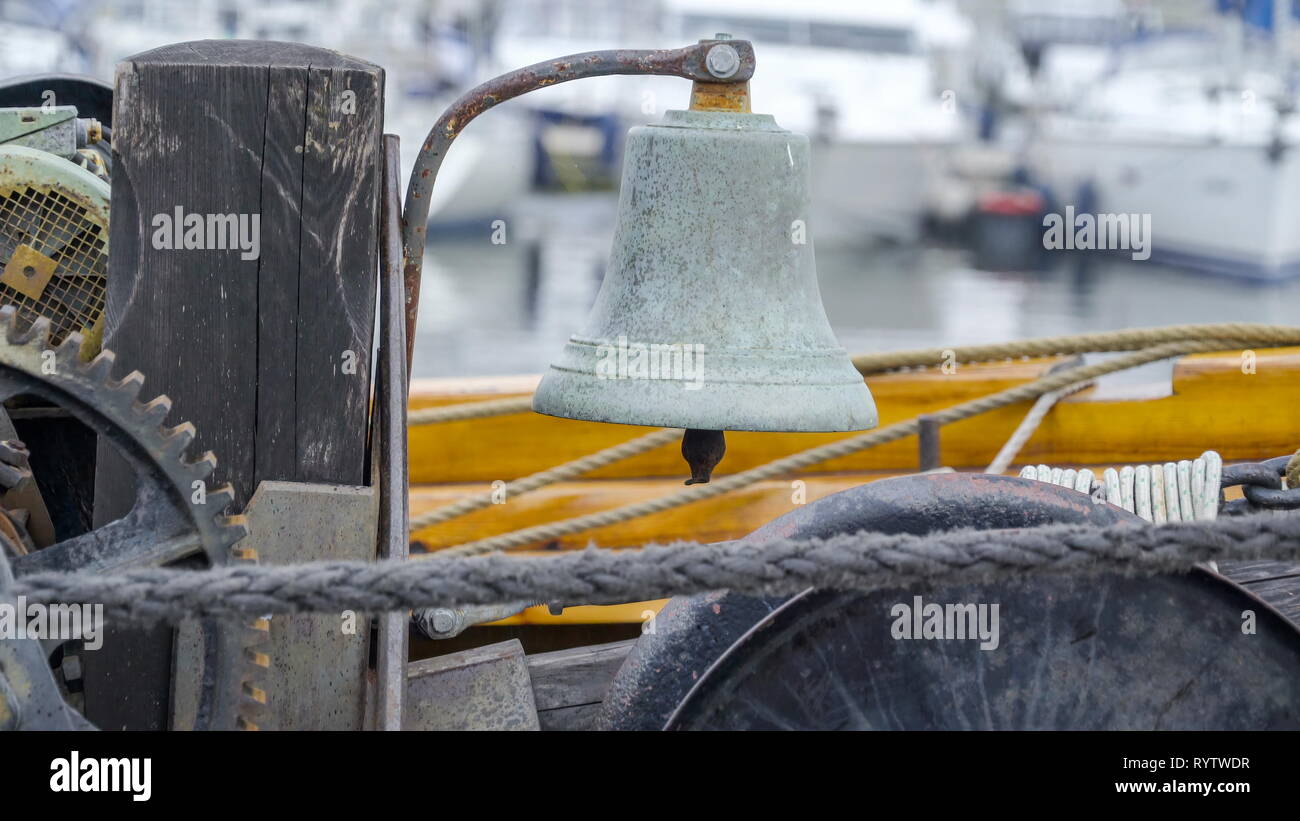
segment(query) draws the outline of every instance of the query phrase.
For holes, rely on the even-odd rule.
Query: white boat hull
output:
[[[533,160],[530,126],[526,118],[514,112],[489,112],[482,122],[471,123],[452,145],[439,171],[436,183],[430,195],[429,221],[431,225],[445,229],[488,228],[494,220],[509,218],[517,200],[529,190],[532,178]],[[437,114],[422,116],[408,112],[403,118],[386,124],[386,130],[397,133],[401,141],[402,171],[401,183],[404,192],[418,154]]]
[[[843,141],[839,142],[814,142],[812,152],[812,231],[818,245],[857,246],[881,241],[907,243],[920,239],[930,193],[939,184],[943,164],[954,144],[947,142],[910,141],[906,142]]]
[[[1056,136],[1043,139],[1034,155],[1035,170],[1057,195],[1061,211],[1067,205],[1082,206],[1077,195],[1085,181],[1094,185],[1097,197],[1094,211],[1102,213],[1151,214],[1151,260],[1253,279],[1274,280],[1300,275],[1300,150],[1289,148],[1276,160],[1269,159],[1267,146],[1254,144],[1119,141]]]

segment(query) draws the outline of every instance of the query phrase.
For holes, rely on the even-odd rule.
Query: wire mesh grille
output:
[[[107,226],[92,218],[91,212],[55,188],[20,184],[11,188],[0,188],[0,270],[9,261],[19,246],[26,244],[58,263],[54,275],[37,300],[0,281],[0,303],[15,305],[20,321],[29,324],[42,315],[52,322],[51,343],[57,345],[71,332],[88,333],[103,313],[106,286]]]

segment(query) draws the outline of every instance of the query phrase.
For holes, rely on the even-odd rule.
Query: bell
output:
[[[809,139],[781,128],[770,115],[748,113],[748,96],[735,110],[668,111],[661,123],[631,129],[627,139],[618,215],[609,267],[584,328],[573,336],[543,378],[532,403],[535,412],[570,419],[715,431],[831,432],[870,429],[878,423],[872,395],[829,326],[819,292],[810,228]]]

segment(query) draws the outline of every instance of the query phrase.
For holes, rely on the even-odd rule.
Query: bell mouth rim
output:
[[[865,382],[815,384],[708,381],[693,390],[683,389],[666,393],[660,380],[628,379],[599,379],[594,375],[553,367],[546,373],[533,396],[532,409],[538,414],[575,420],[636,426],[738,431],[831,433],[869,430],[878,427],[879,419],[874,400]]]

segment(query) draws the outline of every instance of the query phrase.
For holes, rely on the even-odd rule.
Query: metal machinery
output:
[[[47,105],[0,108],[0,275],[0,292],[5,302],[16,306],[20,322],[29,323],[40,315],[51,320],[51,341],[57,345],[72,332],[81,333],[86,341],[85,355],[94,355],[102,330],[108,238],[109,187],[111,159],[107,146],[106,126],[93,117],[79,117],[76,105]]]
[[[40,568],[72,567],[105,569],[197,557],[216,565],[239,560],[241,552],[232,547],[245,533],[240,518],[224,515],[231,500],[227,489],[214,489],[202,507],[190,503],[197,484],[202,486],[215,465],[210,453],[192,459],[186,452],[194,434],[192,426],[164,424],[171,404],[164,396],[142,403],[140,374],[115,379],[113,353],[100,351],[104,320],[111,170],[110,127],[95,117],[80,117],[77,105],[56,105],[61,97],[106,117],[102,86],[91,81],[57,78],[33,78],[0,87],[0,103],[30,103],[0,109],[0,288],[4,337],[0,342],[0,383],[6,409],[0,420],[5,467],[1,538],[5,579]],[[0,642],[7,690],[0,726],[82,726],[86,721],[65,703],[84,705],[78,643],[31,640]],[[230,728],[240,721],[257,664],[248,647],[260,638],[258,626],[206,625],[199,631],[193,710],[187,727]],[[103,528],[92,529],[89,517],[95,438],[112,443],[136,470],[136,502],[127,516]]]
[[[171,400],[142,401],[139,373],[114,378],[115,355],[97,351],[102,324],[110,163],[95,146],[112,133],[71,106],[41,109],[38,102],[0,112],[0,262],[4,262],[0,394],[10,414],[30,422],[72,418],[118,450],[137,481],[129,512],[94,529],[85,511],[86,477],[38,457],[11,432],[0,438],[0,478],[8,492],[0,502],[0,601],[15,578],[37,570],[111,570],[157,564],[196,567],[253,561],[404,557],[407,546],[405,396],[431,189],[448,146],[473,118],[502,101],[559,82],[610,74],[662,74],[693,80],[691,107],[632,133],[611,268],[586,328],[574,336],[535,397],[538,412],[588,420],[686,428],[683,447],[694,481],[706,482],[723,451],[722,430],[857,430],[876,425],[872,397],[830,332],[820,300],[806,218],[808,142],[749,110],[748,81],[756,68],[751,44],[722,36],[679,50],[577,54],[512,72],[467,93],[442,116],[419,151],[403,211],[398,205],[397,142],[388,136],[379,155],[378,358],[364,484],[262,480],[238,515],[230,487],[207,488],[216,458],[188,453],[195,428],[167,423]],[[1179,579],[1022,583],[994,593],[983,587],[926,591],[939,602],[1004,600],[1014,629],[1034,637],[988,667],[974,643],[950,653],[936,643],[890,642],[885,612],[908,591],[863,595],[810,591],[783,601],[718,594],[673,600],[613,679],[599,722],[608,728],[1070,726],[1296,726],[1300,649],[1296,626],[1217,572]],[[171,728],[422,728],[462,713],[460,726],[496,726],[521,705],[488,701],[443,685],[437,710],[422,700],[421,678],[438,673],[436,660],[407,665],[407,615],[383,615],[357,639],[328,615],[185,624],[175,634],[167,703]],[[1005,528],[1056,522],[1111,524],[1129,515],[1075,492],[1016,478],[926,475],[879,482],[815,502],[747,537],[824,536],[867,528],[909,534],[954,527]],[[82,727],[76,647],[27,637],[0,640],[0,728]],[[708,380],[693,388],[690,375],[635,379],[600,370],[623,344],[639,345],[681,365],[688,346],[706,346]],[[1261,610],[1260,642],[1233,645],[1234,618],[1244,606]],[[1184,687],[1176,706],[1162,698],[1186,673],[1217,663],[1226,671],[1203,687]],[[1209,602],[1196,616],[1209,642],[1190,641],[1172,616]],[[222,55],[274,54],[274,44],[244,44]],[[73,499],[72,515],[39,513],[53,499]],[[93,440],[61,455],[66,460],[93,460]],[[1156,657],[1157,676],[1134,672]],[[1044,682],[1044,666],[1071,674]],[[465,623],[498,618],[499,608]]]

